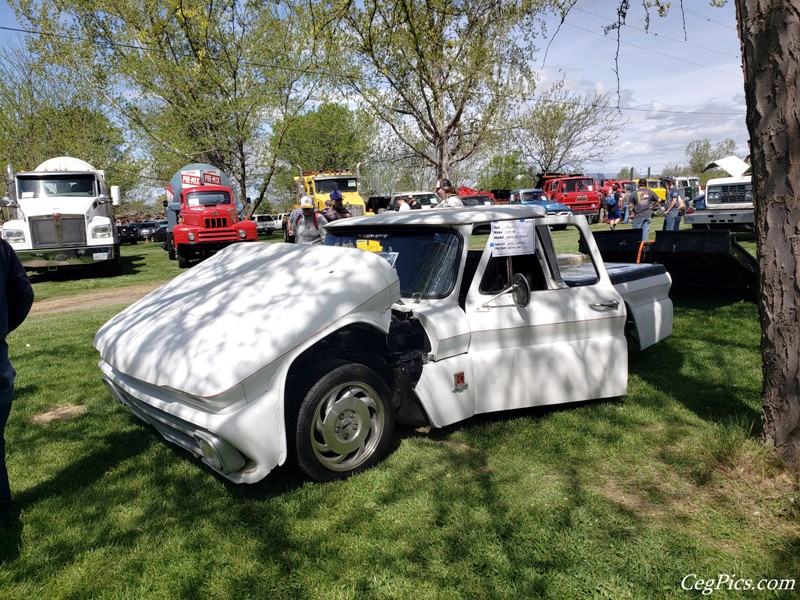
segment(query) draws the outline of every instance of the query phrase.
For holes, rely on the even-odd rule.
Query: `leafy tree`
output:
[[[634,168],[627,166],[622,166],[617,174],[615,178],[619,180],[626,180],[633,179],[634,175]]]
[[[70,69],[72,78],[89,84],[136,133],[153,162],[153,174],[165,181],[183,164],[190,162],[209,162],[226,171],[238,184],[243,196],[253,187],[262,197],[274,171],[276,158],[262,154],[264,133],[276,119],[288,122],[316,90],[320,77],[315,64],[314,40],[317,32],[308,12],[310,5],[296,1],[273,3],[206,2],[202,0],[132,0],[128,2],[72,0],[56,3],[41,3],[36,0],[16,0],[12,2],[19,19],[45,34],[29,41],[30,48],[46,60]]]
[[[612,105],[607,94],[592,93],[588,94],[574,93],[564,89],[564,79],[554,83],[551,89],[541,94],[532,108],[522,115],[519,128],[515,136],[516,144],[529,168],[538,172],[582,171],[586,164],[602,162],[608,155],[615,139],[615,133],[621,129],[623,124],[616,109]]]
[[[709,164],[715,160],[736,154],[736,142],[730,138],[713,145],[708,138],[695,140],[689,143],[686,148],[686,154],[689,162],[688,167],[689,173],[696,176],[700,176],[703,184],[711,178],[715,177],[726,176],[725,172],[716,169],[703,174],[703,169]]]
[[[283,130],[282,139],[278,144],[277,134],[273,135],[272,140],[277,156],[292,166],[299,165],[305,170],[334,170],[353,169],[357,163],[363,162],[369,157],[373,140],[377,133],[374,120],[363,110],[351,110],[344,106],[327,102],[314,110],[289,120],[286,124],[279,122],[278,127]]]
[[[123,132],[104,112],[93,96],[68,80],[63,70],[55,66],[40,65],[21,49],[13,47],[4,51],[0,64],[0,165],[10,164],[15,171],[31,170],[45,160],[59,156],[72,156],[86,161],[105,172],[109,185],[119,185],[125,198],[126,193],[137,183],[139,167],[130,155]]]
[[[477,184],[481,190],[531,188],[535,185],[534,177],[530,174],[519,153],[513,152],[497,156],[489,160],[479,172]]]
[[[550,4],[549,0],[537,0],[522,4],[508,0],[432,0],[423,3],[404,0],[367,0],[358,4],[349,4],[342,17],[343,35],[338,41],[338,52],[351,51],[346,60],[352,67],[342,81],[361,96],[374,112],[412,153],[434,168],[437,176],[451,176],[454,165],[472,156],[490,140],[501,134],[494,124],[504,123],[515,99],[508,89],[533,89],[529,67],[535,32],[534,16],[537,10]]]

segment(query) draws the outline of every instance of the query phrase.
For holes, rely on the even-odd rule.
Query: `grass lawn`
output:
[[[285,465],[254,486],[236,486],[217,476],[115,403],[101,382],[91,338],[117,308],[33,315],[8,339],[18,375],[16,397],[6,432],[9,472],[21,519],[10,532],[0,533],[0,598],[416,598],[686,598],[680,581],[691,573],[704,580],[724,574],[753,580],[795,578],[800,574],[800,498],[796,476],[786,473],[758,443],[760,382],[759,323],[754,304],[719,297],[675,296],[675,331],[669,339],[632,358],[627,396],[550,410],[526,410],[479,418],[441,430],[399,429],[388,459],[364,474],[334,484],[310,484]],[[137,277],[169,277],[173,264],[142,245],[124,248]],[[63,406],[80,406],[86,411],[67,420],[40,423],[36,416]],[[37,293],[58,292],[55,282],[36,282]],[[792,597],[792,593],[761,593],[752,597]]]

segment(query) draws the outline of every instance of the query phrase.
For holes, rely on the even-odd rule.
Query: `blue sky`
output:
[[[651,14],[649,33],[644,32],[645,14],[640,2],[632,2],[619,51],[619,104],[628,123],[618,136],[613,149],[602,165],[587,165],[587,171],[600,171],[615,174],[623,166],[634,167],[638,173],[645,173],[649,167],[656,174],[666,165],[687,163],[685,148],[693,140],[708,138],[714,144],[729,138],[736,142],[738,154],[743,157],[748,153],[742,68],[733,2],[722,8],[711,8],[706,1],[684,2],[683,14],[675,1],[666,19]],[[614,71],[614,58],[617,48],[615,35],[603,35],[603,26],[615,21],[617,0],[579,0],[557,33],[558,21],[555,17],[546,20],[547,38],[537,37],[536,69],[540,76],[540,91],[564,76],[568,90],[609,93],[617,104],[617,80]],[[4,0],[0,6],[0,26],[17,26],[12,12]],[[0,30],[0,43],[16,43],[20,35]]]
[[[623,27],[619,55],[619,101],[623,117],[628,121],[607,161],[586,170],[615,173],[623,166],[632,166],[641,174],[650,167],[655,174],[666,165],[687,164],[685,148],[693,140],[708,138],[714,144],[730,138],[737,143],[737,154],[743,157],[748,154],[743,73],[734,7],[731,1],[723,8],[711,8],[707,2],[684,2],[684,13],[674,1],[666,19],[651,14],[649,33],[644,32],[645,12],[640,3],[632,1],[627,26]],[[564,76],[569,89],[584,92],[609,92],[617,103],[617,81],[614,69],[616,35],[603,36],[603,26],[616,20],[616,0],[579,0],[557,33],[558,19],[546,20],[548,40],[538,39],[537,65],[540,69],[542,88]]]

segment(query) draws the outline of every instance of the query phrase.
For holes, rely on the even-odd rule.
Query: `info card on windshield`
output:
[[[531,254],[535,253],[535,243],[534,224],[532,220],[524,219],[525,220],[501,221],[492,223],[492,241],[490,245],[493,250],[493,256],[499,257]]]

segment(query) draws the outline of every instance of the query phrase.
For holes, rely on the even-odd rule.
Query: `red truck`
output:
[[[257,227],[255,222],[241,219],[240,214],[244,207],[243,203],[236,199],[230,178],[219,169],[209,164],[195,163],[183,167],[173,175],[167,188],[167,198],[164,203],[167,213],[167,233],[165,245],[171,259],[178,261],[179,268],[188,268],[193,261],[199,261],[213,254],[222,248],[233,243],[257,240]]]
[[[581,174],[540,174],[536,187],[543,189],[548,200],[562,203],[571,207],[574,213],[584,215],[590,223],[597,223],[599,219],[599,211],[601,204],[601,198],[597,182],[593,177]]]

